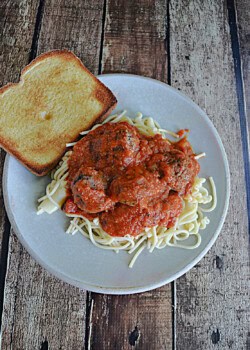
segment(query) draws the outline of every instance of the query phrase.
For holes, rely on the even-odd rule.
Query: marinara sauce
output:
[[[112,236],[137,235],[142,232],[145,227],[152,227],[157,225],[171,228],[175,223],[182,210],[182,197],[190,191],[195,177],[199,172],[200,168],[190,144],[184,136],[179,142],[172,143],[158,134],[152,137],[140,134],[137,129],[126,122],[107,123],[91,131],[74,146],[72,154],[69,159],[68,192],[69,196],[64,206],[65,213],[81,215],[89,219],[98,218],[103,229]]]

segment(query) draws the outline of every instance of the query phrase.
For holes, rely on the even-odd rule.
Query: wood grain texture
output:
[[[0,86],[4,85],[9,82],[17,82],[19,78],[20,68],[28,63],[29,55],[29,51],[32,43],[33,33],[35,26],[36,15],[38,7],[39,1],[6,1],[0,1],[0,82]],[[3,300],[5,276],[8,251],[8,245],[10,226],[5,210],[3,199],[2,179],[5,156],[5,152],[0,148],[0,318],[2,313],[2,304]]]
[[[93,350],[111,350],[115,349],[124,350],[135,348],[145,350],[172,349],[172,315],[171,284],[150,292],[128,296],[107,296],[91,293],[91,301],[92,307],[90,312],[89,337],[89,348]],[[167,81],[168,64],[166,49],[166,22],[167,10],[165,1],[149,1],[143,0],[137,1],[107,0],[102,67],[104,72],[121,72],[134,73],[156,78],[163,81]]]
[[[177,300],[176,319],[176,348],[188,350],[233,349],[247,349],[247,338],[249,323],[249,276],[248,233],[246,203],[246,197],[240,128],[237,104],[235,81],[226,4],[219,1],[207,2],[197,1],[170,1],[170,25],[171,80],[173,85],[186,93],[207,112],[220,134],[225,147],[229,162],[231,177],[231,198],[227,218],[222,231],[215,245],[196,267],[184,276],[176,281],[176,296]]]
[[[62,0],[54,0],[52,1],[46,1],[46,5],[44,9],[44,15],[42,21],[41,31],[39,36],[38,47],[38,54],[54,49],[63,49],[63,48],[71,50],[82,60],[87,68],[93,73],[97,75],[98,71],[101,41],[102,23],[103,8],[104,2],[99,0],[90,1],[86,0],[76,0],[72,1]]]
[[[220,1],[210,2],[187,0],[170,2],[170,25],[171,78],[174,86],[184,91],[204,109],[213,121],[221,135],[229,158],[232,180],[232,193],[228,217],[218,241],[211,251],[195,268],[176,282],[176,350],[220,349],[247,349],[247,329],[250,319],[247,311],[249,290],[247,285],[249,276],[247,247],[248,243],[245,194],[241,145],[233,66],[226,7]],[[151,292],[130,296],[107,296],[91,293],[88,338],[85,340],[86,293],[61,282],[44,271],[25,251],[12,233],[6,282],[1,348],[17,350],[26,349],[108,349],[172,349],[172,310],[170,285]],[[102,65],[105,72],[118,71],[140,74],[167,81],[168,64],[166,50],[166,1],[136,1],[108,0]],[[55,48],[66,48],[74,50],[95,74],[98,70],[100,51],[103,1],[91,1],[41,0],[41,32],[37,31],[38,41],[33,50],[39,53]],[[21,67],[28,62],[38,2],[23,1],[1,1],[0,8],[3,12],[0,29],[1,67],[0,76],[3,82],[17,79]]]
[[[43,344],[47,343],[49,349],[71,349],[78,350],[84,348],[84,330],[86,294],[78,289],[70,286],[53,277],[48,273],[34,261],[21,245],[16,237],[12,232],[10,239],[10,245],[8,269],[5,292],[5,300],[3,316],[2,335],[2,349],[14,349],[18,350],[29,349],[41,349]]]
[[[172,349],[171,336],[172,329],[171,316],[172,307],[169,292],[170,287],[165,286],[152,292],[148,292],[140,294],[121,296],[116,296],[96,294],[92,293],[92,310],[90,329],[90,349],[101,349],[110,350],[117,349],[122,350],[135,348],[136,349],[150,350],[157,349]]]
[[[244,87],[247,117],[248,129],[250,135],[250,4],[248,0],[236,0],[236,7],[238,26],[238,31],[240,44],[241,56],[241,60],[243,73]]]
[[[168,65],[166,48],[167,44],[166,32],[167,18],[167,2],[160,0],[152,0],[154,1],[144,0],[136,1],[108,0],[107,5],[104,40],[103,55],[103,73],[114,72],[124,72],[137,74],[155,78],[166,82],[168,79]]]
[[[13,1],[3,0],[0,4],[0,63],[1,67],[0,74],[0,82],[1,86],[9,82],[17,82],[20,74],[20,69],[28,63],[30,50],[32,43],[33,34],[35,26],[37,10],[38,10],[39,1],[24,0],[22,1],[17,0]]]
[[[30,46],[31,46],[37,10],[39,1],[9,1],[1,1],[0,6],[0,68],[0,86],[4,85],[9,82],[15,82],[19,80],[20,68],[28,63]],[[0,246],[2,241],[3,233],[7,224],[7,217],[4,209],[2,187],[2,176],[5,153],[1,148],[0,151]]]
[[[86,302],[86,292],[80,290],[60,281],[49,274],[32,259],[12,233],[9,245],[9,257],[5,291],[5,299],[3,315],[1,349],[30,350],[38,349],[63,350],[77,350],[85,348],[85,324]],[[76,0],[72,1],[53,0],[42,2],[39,15],[41,23],[35,27],[42,29],[36,33],[38,40],[33,46],[34,55],[48,50],[66,48],[72,50],[82,58],[85,63],[93,72],[97,72],[98,68],[102,21],[102,2],[97,0],[92,2]],[[18,35],[14,30],[13,37]],[[19,64],[18,69],[23,65]]]

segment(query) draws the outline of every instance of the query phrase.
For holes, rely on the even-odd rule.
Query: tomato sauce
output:
[[[191,130],[187,129],[182,129],[180,130],[176,133],[180,136],[178,137],[182,137]]]
[[[182,210],[182,196],[190,192],[195,177],[199,172],[200,168],[190,144],[184,136],[179,142],[172,143],[158,134],[152,137],[145,136],[139,133],[137,129],[126,122],[119,123],[107,123],[91,131],[76,144],[68,162],[69,167],[68,186],[69,196],[64,206],[64,212],[71,214],[76,214],[91,219],[98,217],[102,228],[111,236],[137,235],[147,227],[160,226],[173,227]]]

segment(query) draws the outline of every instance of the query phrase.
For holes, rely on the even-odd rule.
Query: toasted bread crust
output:
[[[50,58],[55,56],[67,61],[74,60],[79,65],[80,69],[84,70],[86,73],[91,75],[91,79],[95,81],[98,85],[98,89],[94,95],[95,99],[101,102],[103,106],[103,110],[87,123],[85,123],[83,130],[87,130],[98,121],[104,120],[109,113],[115,108],[117,101],[113,94],[106,86],[90,73],[80,60],[71,52],[67,50],[54,50],[41,55],[34,60],[22,70],[19,83],[10,83],[0,88],[0,96],[9,89],[13,88],[13,87],[23,83],[23,79],[24,75],[45,59]],[[14,141],[0,136],[0,146],[4,148],[9,153],[19,160],[26,168],[36,175],[42,176],[48,173],[60,160],[66,150],[66,146],[59,152],[57,156],[41,165],[35,161],[29,161],[24,154],[19,152]],[[69,140],[66,142],[73,142],[79,138],[79,131],[73,130],[69,130],[70,136]]]

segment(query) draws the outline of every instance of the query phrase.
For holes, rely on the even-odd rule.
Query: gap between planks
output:
[[[227,0],[228,15],[230,31],[231,38],[231,42],[234,64],[235,77],[236,83],[236,89],[238,105],[240,120],[240,125],[242,140],[243,158],[244,162],[245,174],[246,190],[247,200],[248,224],[250,229],[250,176],[249,143],[249,137],[247,121],[247,117],[246,104],[244,90],[243,75],[241,58],[239,38],[238,29],[238,25],[236,9],[235,2],[234,0]],[[250,230],[249,233],[250,236]]]

